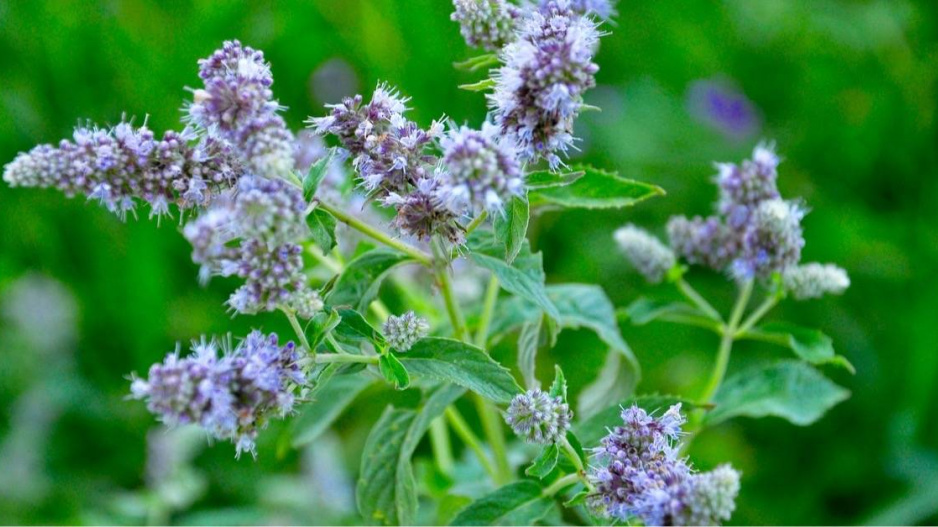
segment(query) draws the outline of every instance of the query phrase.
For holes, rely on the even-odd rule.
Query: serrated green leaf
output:
[[[416,410],[399,409],[389,406],[372,429],[364,445],[360,476],[356,490],[356,499],[359,510],[367,523],[377,523],[385,525],[412,525],[415,521],[417,506],[417,493],[411,458],[417,446],[433,419],[441,415],[444,409],[464,393],[464,389],[451,385],[444,385],[432,392],[422,407]]]
[[[391,353],[380,355],[378,363],[379,370],[388,382],[400,390],[406,389],[410,384],[410,377],[404,365]]]
[[[530,192],[529,197],[532,206],[543,205],[554,205],[569,208],[603,209],[627,207],[649,198],[666,194],[664,190],[657,186],[620,177],[615,173],[608,172],[587,166],[574,166],[572,170],[585,172],[583,176],[571,185],[536,189]]]
[[[478,70],[485,67],[494,65],[499,63],[498,55],[494,53],[485,54],[470,58],[464,61],[455,63],[453,65],[457,70],[470,71],[470,72]]]
[[[644,325],[653,321],[664,321],[701,327],[715,331],[719,331],[720,323],[708,317],[695,307],[683,302],[657,301],[644,297],[640,297],[631,303],[624,311],[624,316],[635,325]]]
[[[347,305],[359,311],[365,310],[378,293],[381,283],[388,272],[396,266],[412,261],[409,257],[394,251],[383,249],[373,249],[362,254],[350,261],[325,300],[327,305],[336,306]]]
[[[557,309],[549,299],[546,292],[542,257],[542,253],[532,254],[527,240],[523,240],[522,247],[513,263],[509,264],[501,257],[503,250],[494,239],[492,232],[480,230],[473,232],[467,243],[471,251],[470,256],[476,264],[489,270],[496,275],[502,288],[509,292],[527,300],[535,304],[553,319],[559,319],[559,314]]]
[[[549,391],[549,395],[552,397],[561,397],[562,401],[567,401],[567,385],[565,377],[559,365],[555,365],[555,377]]]
[[[335,149],[330,149],[326,155],[316,161],[312,164],[303,180],[303,191],[305,200],[308,202],[313,198],[321,182],[324,178],[328,171],[329,166],[335,154]]]
[[[335,310],[329,309],[316,314],[311,321],[306,331],[310,346],[315,350],[322,342],[328,333],[334,329],[339,323],[341,318]]]
[[[482,91],[490,89],[495,87],[495,83],[494,79],[488,78],[475,83],[458,85],[458,88],[469,91]]]
[[[450,525],[532,525],[549,513],[555,504],[551,498],[543,496],[541,487],[532,481],[520,481],[502,487],[474,502],[460,512]]]
[[[337,245],[335,232],[337,221],[329,212],[317,207],[307,216],[306,220],[310,230],[310,234],[313,240],[321,249],[324,253],[328,254]]]
[[[328,379],[319,381],[313,391],[307,396],[310,400],[292,423],[292,437],[291,444],[293,448],[300,448],[311,443],[327,430],[360,393],[373,382],[370,378],[360,375],[330,375]]]
[[[525,177],[525,186],[530,190],[536,190],[566,186],[572,184],[585,175],[584,171],[573,171],[561,173],[547,170],[528,173]]]
[[[529,389],[539,386],[535,373],[537,352],[539,347],[543,316],[537,316],[534,320],[526,323],[522,326],[518,341],[518,365],[526,385]]]
[[[783,418],[797,425],[806,426],[818,420],[831,408],[849,397],[849,391],[833,383],[814,368],[804,362],[791,360],[752,368],[739,372],[725,381],[713,398],[714,409],[707,414],[705,423],[711,426],[737,416],[758,417],[774,416]]]
[[[800,358],[815,365],[832,364],[840,366],[855,374],[855,369],[847,359],[835,353],[831,338],[819,330],[807,328],[784,322],[769,322],[743,334],[739,338],[757,340],[772,343],[789,348]]]
[[[377,348],[383,347],[385,343],[384,337],[372,326],[367,321],[362,314],[352,309],[346,308],[339,308],[336,311],[340,317],[340,321],[335,327],[334,332],[336,337],[346,341],[354,341],[364,339],[369,341]]]
[[[526,468],[525,474],[539,479],[543,479],[549,475],[557,465],[559,457],[559,449],[555,444],[551,444],[543,449],[539,456],[533,461],[531,465]]]
[[[496,241],[504,246],[506,262],[511,264],[523,248],[529,221],[529,206],[526,196],[514,196],[509,200],[501,214],[495,214],[493,220],[493,228]]]
[[[397,355],[409,372],[441,381],[450,382],[469,389],[493,401],[500,403],[508,403],[521,389],[509,371],[495,361],[479,348],[456,340],[432,337],[419,340],[408,352]]]
[[[680,403],[682,407],[682,411],[686,413],[698,407],[694,402],[674,396],[664,395],[643,395],[627,399],[607,407],[575,426],[574,430],[581,441],[588,446],[596,446],[610,429],[621,424],[621,413],[623,409],[635,405],[647,411],[659,414],[665,411],[673,405]]]

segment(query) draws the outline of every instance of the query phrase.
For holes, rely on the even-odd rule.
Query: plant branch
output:
[[[699,308],[702,312],[714,320],[722,322],[722,317],[716,309],[686,281],[682,278],[678,278],[675,283],[680,292]]]
[[[487,211],[484,210],[472,220],[469,223],[466,228],[466,233],[467,237],[470,234],[484,222],[488,215]]]
[[[481,442],[461,415],[453,406],[448,406],[445,411],[445,415],[456,433],[461,439],[477,456],[484,469],[494,481],[499,481],[499,475],[489,459]]]
[[[483,308],[479,321],[475,338],[475,342],[477,346],[484,349],[487,342],[489,329],[497,300],[499,291],[499,281],[494,272],[491,276],[486,290]]]
[[[450,440],[445,418],[441,416],[434,419],[431,423],[430,428],[431,446],[437,466],[446,476],[451,476],[454,471],[454,462]]]
[[[720,386],[726,374],[732,347],[740,321],[751,296],[753,288],[753,280],[748,280],[742,285],[729,321],[723,333],[717,355],[716,362],[712,371],[710,379],[699,400],[700,404],[705,404],[709,402]]]
[[[579,474],[569,474],[560,478],[543,490],[542,495],[546,497],[552,497],[563,489],[580,481],[580,477]]]
[[[780,300],[780,296],[777,294],[773,294],[766,298],[763,302],[739,327],[736,332],[736,338],[747,332],[765,316],[769,311],[777,305]]]
[[[333,206],[323,201],[319,201],[317,206],[328,212],[350,227],[389,247],[393,248],[413,258],[413,259],[426,266],[430,266],[433,260],[431,256],[425,252],[417,248],[398,240],[394,239],[372,226],[352,216],[345,213]]]

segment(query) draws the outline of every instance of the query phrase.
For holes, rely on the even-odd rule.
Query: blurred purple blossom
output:
[[[701,122],[715,129],[731,139],[739,140],[752,137],[758,133],[761,127],[761,119],[757,108],[733,82],[722,79],[706,79],[693,82],[688,90],[687,99],[688,109],[692,116]]]

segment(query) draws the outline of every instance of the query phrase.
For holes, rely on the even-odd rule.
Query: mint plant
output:
[[[258,455],[257,439],[271,420],[297,418],[292,446],[310,445],[366,389],[378,383],[421,394],[417,407],[387,405],[365,442],[356,495],[365,523],[410,524],[417,522],[418,494],[432,492],[415,476],[414,455],[426,435],[446,493],[472,472],[453,458],[453,433],[477,459],[471,461],[489,480],[455,510],[436,503],[438,521],[459,525],[524,524],[559,522],[561,506],[572,521],[641,522],[647,525],[716,524],[731,518],[742,475],[728,465],[699,472],[683,452],[697,432],[733,417],[777,415],[804,426],[847,396],[813,366],[829,363],[850,367],[821,332],[761,320],[786,295],[800,300],[843,291],[850,283],[844,271],[831,265],[801,264],[803,205],[780,198],[775,183],[778,159],[771,147],[758,146],[751,161],[719,165],[717,214],[704,218],[674,217],[668,225],[669,246],[631,224],[614,233],[619,247],[647,280],[673,284],[689,302],[664,304],[640,298],[626,310],[633,324],[658,320],[689,324],[716,332],[721,339],[711,379],[702,395],[668,396],[636,394],[641,369],[619,329],[615,308],[600,287],[586,284],[545,284],[542,254],[533,252],[526,235],[532,213],[549,208],[618,209],[664,194],[662,189],[589,166],[568,166],[566,157],[577,145],[573,124],[587,106],[582,95],[595,85],[595,54],[614,5],[605,1],[546,0],[515,5],[502,0],[454,0],[454,15],[468,44],[489,52],[456,65],[470,73],[488,70],[486,77],[463,88],[488,92],[489,117],[475,126],[439,119],[425,128],[408,117],[411,101],[390,84],[380,83],[369,96],[352,95],[308,119],[309,130],[297,135],[287,127],[272,89],[273,77],[262,52],[230,40],[199,64],[200,85],[185,108],[185,127],[160,136],[128,119],[112,127],[80,126],[71,140],[36,147],[5,166],[3,180],[12,186],[50,187],[98,201],[123,219],[147,203],[150,217],[178,219],[203,283],[219,275],[242,280],[224,307],[235,315],[281,312],[295,333],[289,337],[256,329],[241,339],[225,336],[196,339],[186,355],[178,348],[143,376],[133,376],[130,390],[163,424],[199,426],[210,438],[233,443],[236,454]],[[589,328],[610,347],[607,363],[594,383],[581,389],[575,409],[560,367],[546,390],[534,373],[538,353],[567,328]],[[724,380],[733,344],[743,338],[791,347],[799,360],[772,363]],[[740,295],[727,319],[684,280],[690,264],[723,271]],[[405,312],[393,313],[382,300],[381,285],[403,283],[405,272],[418,272],[428,286],[401,294]],[[455,268],[485,273],[489,281],[481,298],[467,302],[456,293]],[[488,355],[493,345],[516,333],[518,363],[510,368]],[[473,403],[478,431],[456,403],[465,398]],[[745,314],[756,287],[766,294],[762,304]]]

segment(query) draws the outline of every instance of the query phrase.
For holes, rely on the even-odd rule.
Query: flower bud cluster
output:
[[[620,249],[626,257],[647,280],[652,283],[658,283],[664,278],[670,269],[674,267],[676,259],[673,251],[662,243],[655,237],[641,229],[630,224],[620,228],[615,232],[614,237]]]
[[[454,11],[451,15],[451,20],[460,24],[460,31],[464,39],[469,46],[481,48],[488,51],[497,51],[513,39],[516,21],[521,15],[521,10],[505,0],[453,0]]]
[[[686,421],[680,412],[681,404],[676,404],[657,419],[636,405],[622,411],[623,425],[613,428],[594,452],[595,462],[589,477],[595,488],[595,493],[590,499],[591,505],[604,516],[627,523],[638,518],[645,525],[712,525],[728,519],[735,507],[735,499],[739,489],[739,473],[726,465],[707,473],[698,473],[679,455],[681,428]]]
[[[167,131],[160,140],[146,126],[136,127],[125,121],[111,128],[84,126],[76,128],[72,140],[62,140],[57,147],[50,145],[37,146],[27,153],[21,153],[4,168],[3,180],[12,186],[55,188],[70,196],[81,194],[99,201],[110,210],[124,218],[128,212],[134,213],[138,198],[149,204],[152,216],[161,216],[169,213],[169,204],[176,204],[181,209],[206,206],[221,192],[234,184],[243,173],[241,164],[226,144],[210,138],[199,139],[189,128],[181,132]]]
[[[801,223],[806,211],[798,202],[781,200],[776,183],[779,159],[771,146],[760,144],[755,148],[751,159],[743,161],[740,165],[726,163],[718,164],[716,183],[720,190],[720,198],[717,205],[717,214],[705,218],[697,217],[690,219],[683,216],[672,217],[668,224],[669,243],[676,254],[691,264],[701,265],[720,271],[729,271],[738,279],[767,278],[776,273],[784,273],[799,262],[804,241]]]
[[[488,97],[495,121],[504,136],[517,146],[522,159],[530,161],[545,158],[553,169],[561,164],[560,154],[566,153],[574,144],[573,125],[583,105],[583,93],[595,85],[594,77],[599,68],[593,61],[600,35],[594,20],[571,9],[568,0],[547,0],[540,9],[529,10],[519,23],[516,39],[504,47],[501,53],[503,64],[494,77],[496,90]]]
[[[552,396],[539,389],[533,389],[514,397],[507,410],[505,419],[516,435],[522,438],[527,442],[537,444],[552,444],[563,440],[571,424],[573,415],[567,403],[559,396]]]
[[[479,132],[464,126],[451,131],[441,140],[446,170],[440,173],[442,195],[449,199],[451,208],[458,211],[469,210],[475,212],[486,210],[492,213],[502,213],[505,202],[513,196],[523,195],[524,181],[522,171],[517,159],[518,155],[513,145],[501,140],[498,127],[486,121]]]
[[[615,0],[568,0],[569,8],[578,13],[583,14],[592,14],[604,19],[610,19],[615,13]],[[552,0],[539,0],[539,6],[542,10],[550,4]]]
[[[273,80],[269,64],[265,60],[263,52],[244,46],[237,40],[223,42],[223,46],[207,58],[199,61],[199,75],[205,87],[194,92],[194,99],[187,109],[191,121],[215,136],[234,145],[255,174],[270,177],[282,176],[293,169],[293,136],[278,113],[281,107],[273,98],[271,87]]]
[[[148,409],[168,426],[198,424],[213,438],[233,441],[239,454],[246,451],[255,454],[255,440],[259,430],[264,428],[272,417],[282,418],[292,411],[295,400],[294,391],[305,383],[298,362],[305,354],[291,342],[280,347],[276,334],[265,335],[255,330],[233,349],[228,349],[216,340],[202,341],[193,345],[193,355],[180,357],[179,350],[166,356],[164,362],[152,365],[146,379],[133,377],[131,392],[133,398],[146,400]]]
[[[306,236],[305,204],[300,190],[280,180],[273,180],[257,177],[246,177],[231,196],[185,226],[183,233],[193,247],[193,260],[202,266],[200,274],[204,281],[212,275],[238,276],[246,282],[230,296],[227,304],[238,313],[249,314],[283,308],[294,310],[303,318],[311,318],[323,305],[317,293],[309,288],[303,269],[302,248],[298,243]]]
[[[429,330],[429,324],[425,318],[416,316],[413,311],[409,311],[400,316],[390,315],[382,327],[386,341],[391,347],[400,352],[407,352],[417,341],[426,336]]]
[[[788,268],[782,275],[784,288],[797,300],[801,300],[820,297],[826,294],[842,294],[850,285],[850,278],[845,270],[833,264],[810,263]]]

